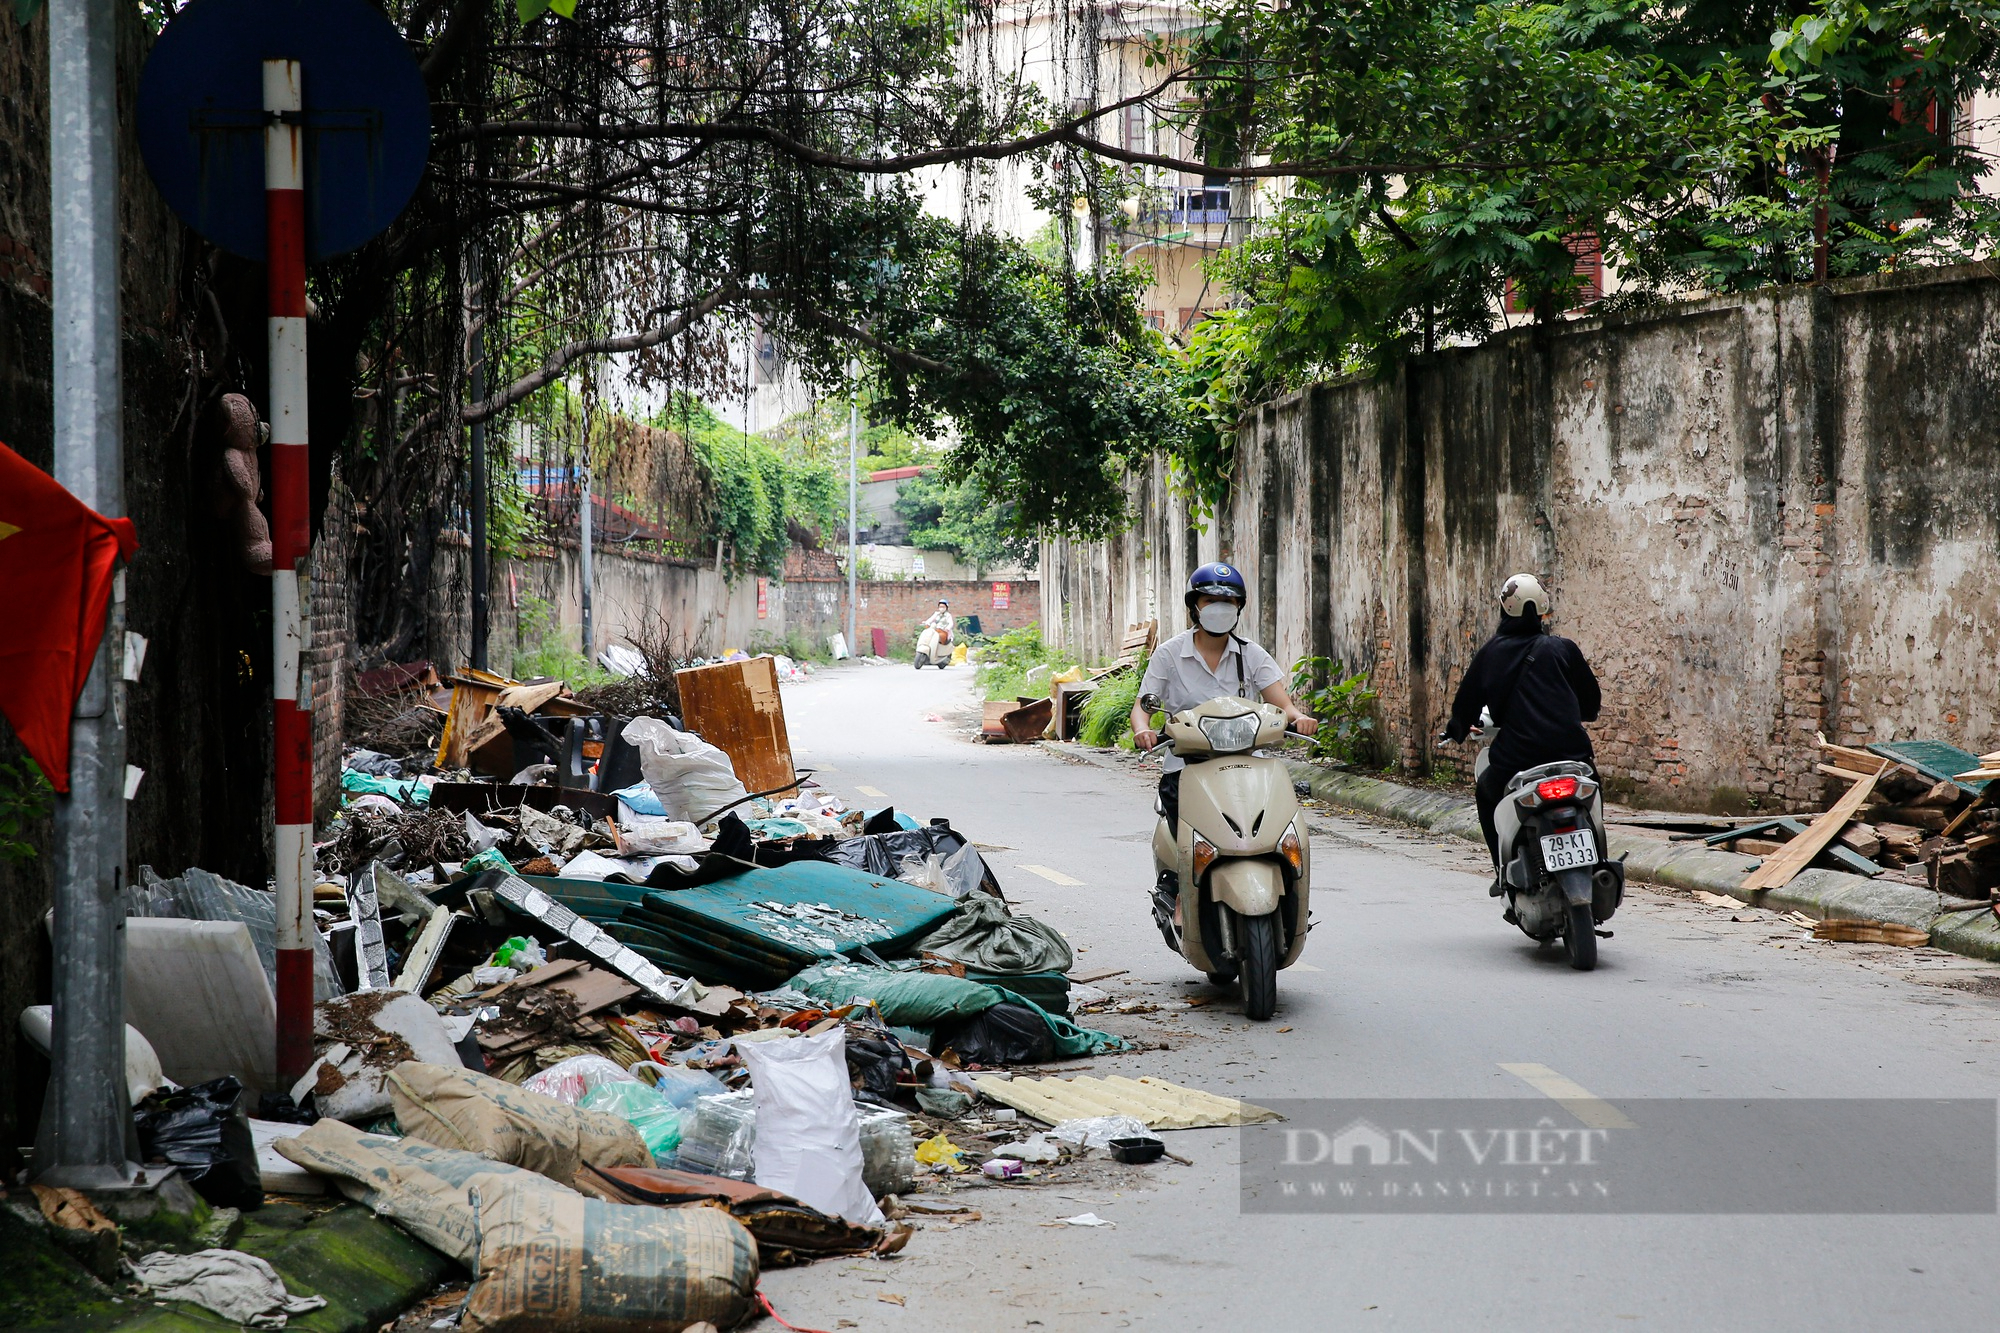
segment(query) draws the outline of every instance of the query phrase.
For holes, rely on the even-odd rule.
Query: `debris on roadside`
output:
[[[1896,880],[1930,889],[1948,901],[1945,913],[1991,909],[2000,915],[2000,783],[2000,752],[1979,757],[1936,740],[1893,741],[1857,748],[1834,744],[1821,737],[1819,772],[1849,785],[1828,811],[1810,819],[1781,817],[1739,826],[1703,839],[1706,844],[1763,855],[1764,859],[1741,886],[1749,892],[1782,887],[1808,867],[1821,861],[1850,873]]]

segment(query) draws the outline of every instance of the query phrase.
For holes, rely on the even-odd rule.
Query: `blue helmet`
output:
[[[1184,595],[1184,605],[1191,612],[1198,598],[1205,595],[1230,597],[1240,605],[1247,603],[1247,586],[1240,572],[1228,564],[1216,562],[1202,565],[1190,575],[1187,591]]]

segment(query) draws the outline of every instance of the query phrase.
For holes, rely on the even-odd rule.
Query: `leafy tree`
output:
[[[1039,558],[1039,540],[1032,531],[1023,532],[1015,525],[1015,507],[986,493],[974,479],[952,483],[921,475],[899,483],[895,511],[909,523],[912,544],[922,548],[948,551],[963,562],[973,565],[982,578],[990,567],[1017,562],[1032,567]]]

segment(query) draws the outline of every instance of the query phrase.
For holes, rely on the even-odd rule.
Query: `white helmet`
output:
[[[1540,580],[1535,575],[1523,573],[1510,576],[1501,590],[1501,604],[1504,614],[1512,618],[1527,615],[1542,616],[1550,613],[1550,599]]]

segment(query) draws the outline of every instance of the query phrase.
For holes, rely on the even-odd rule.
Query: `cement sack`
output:
[[[704,1320],[720,1328],[732,1327],[752,1315],[760,1266],[756,1243],[750,1232],[720,1207],[665,1208],[608,1203],[551,1186],[524,1188],[508,1182],[489,1196],[482,1192],[475,1278],[463,1321],[464,1333],[667,1333]]]
[[[589,1200],[549,1179],[472,1154],[363,1132],[326,1119],[275,1146],[289,1161],[336,1180],[343,1192],[476,1273],[464,1326],[467,1332],[647,1333],[680,1329],[703,1319],[727,1328],[749,1317],[759,1272],[756,1242],[743,1226],[719,1208],[662,1209]]]
[[[641,771],[668,819],[697,823],[747,796],[727,754],[691,733],[679,731],[656,718],[640,717],[627,724],[622,734],[639,752]]]
[[[786,1041],[736,1043],[736,1050],[751,1073],[757,1121],[754,1178],[757,1184],[789,1194],[816,1209],[864,1227],[880,1227],[884,1219],[864,1181],[859,1125],[845,1053],[845,1031],[836,1027],[821,1035]]]
[[[588,1180],[577,1181],[582,1166],[651,1166],[654,1159],[638,1130],[622,1116],[586,1110],[464,1068],[405,1061],[389,1072],[387,1086],[398,1124],[406,1136],[434,1146],[470,1152],[594,1192]]]
[[[476,1189],[484,1197],[495,1197],[509,1182],[527,1188],[562,1189],[544,1177],[471,1153],[440,1148],[403,1138],[366,1134],[343,1122],[324,1118],[292,1137],[279,1139],[272,1145],[279,1154],[298,1166],[332,1180],[344,1194],[403,1228],[425,1244],[469,1268],[478,1247],[471,1192]]]

